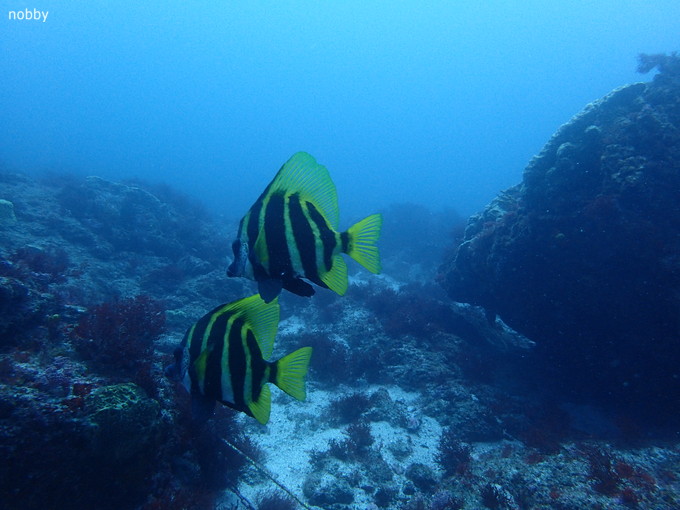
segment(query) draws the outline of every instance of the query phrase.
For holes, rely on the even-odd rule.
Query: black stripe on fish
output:
[[[255,203],[248,212],[242,221],[247,221],[246,230],[248,249],[248,258],[252,266],[254,275],[256,280],[266,278],[266,273],[260,262],[257,259],[254,248],[255,243],[261,229],[261,222],[260,217],[264,202],[265,204],[264,193]]]
[[[321,242],[323,247],[323,255],[324,257],[322,270],[325,272],[329,270],[332,266],[332,260],[333,254],[336,244],[336,239],[335,234],[329,227],[324,217],[314,205],[312,202],[306,202],[307,209],[310,217],[317,227],[320,235],[318,242]]]
[[[265,381],[263,381],[267,363],[264,361],[260,347],[251,329],[247,328],[246,345],[250,353],[251,367],[250,365],[251,379],[251,401],[257,401],[259,398],[261,390]]]
[[[344,253],[348,253],[349,249],[349,240],[350,240],[348,232],[343,232],[340,234],[341,238],[341,243],[342,249],[340,250]]]
[[[188,346],[189,358],[189,372],[191,383],[191,388],[192,392],[200,393],[200,388],[198,375],[195,369],[195,362],[201,354],[203,334],[210,319],[210,315],[203,317],[186,332],[186,341]]]
[[[289,275],[293,273],[289,250],[288,249],[284,216],[285,198],[283,194],[279,193],[274,193],[270,198],[265,210],[264,223],[265,238],[269,257],[269,263],[268,272],[270,277],[278,278],[282,275]]]
[[[289,200],[289,217],[297,250],[299,254],[303,270],[303,274],[310,278],[318,276],[318,271],[316,257],[316,240],[312,229],[307,218],[304,213],[300,199],[299,194],[293,194]]]
[[[231,379],[234,396],[234,406],[236,409],[243,410],[247,409],[244,400],[244,386],[247,369],[246,358],[242,336],[242,330],[245,326],[244,319],[239,317],[233,321],[232,325],[228,333],[228,347],[229,351],[228,358],[229,371]]]
[[[222,356],[225,345],[226,338],[226,331],[230,314],[226,313],[222,313],[217,316],[210,329],[206,345],[208,352],[206,363],[203,388],[203,395],[222,401],[222,389],[221,380],[223,368],[222,365]]]

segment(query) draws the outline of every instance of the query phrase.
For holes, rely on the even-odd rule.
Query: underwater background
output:
[[[0,33],[0,465],[0,510],[40,508],[163,509],[375,509],[676,508],[680,507],[680,64],[676,2],[325,2],[44,2],[39,5],[3,3]],[[349,261],[350,285],[344,297],[322,288],[308,299],[284,291],[273,359],[307,344],[313,348],[305,402],[294,401],[275,389],[268,425],[219,405],[212,420],[196,423],[188,394],[162,373],[187,328],[215,306],[256,293],[253,281],[226,277],[238,222],[284,162],[296,151],[307,151],[328,169],[337,189],[342,230],[368,214],[382,212],[381,275],[373,275]]]

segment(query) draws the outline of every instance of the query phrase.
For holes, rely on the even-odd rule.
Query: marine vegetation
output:
[[[257,510],[294,510],[298,507],[293,499],[285,495],[280,494],[279,492],[268,491],[259,495],[257,499]]]
[[[449,426],[443,430],[439,445],[439,450],[436,456],[437,461],[443,470],[446,476],[464,476],[470,473],[472,459],[470,454],[471,450],[469,445],[459,440]]]
[[[77,324],[71,331],[71,337],[77,350],[100,371],[111,374],[116,373],[120,376],[129,376],[152,395],[156,392],[155,383],[150,376],[153,359],[153,343],[165,330],[165,310],[161,302],[146,295],[140,295],[135,297],[106,302],[91,308],[82,316]]]
[[[381,267],[377,244],[383,219],[380,214],[371,215],[343,232],[338,232],[339,212],[335,187],[326,168],[318,164],[312,156],[299,151],[288,160],[240,222],[236,240],[232,244],[234,259],[228,270],[228,277],[244,276],[258,281],[258,290],[265,302],[270,302],[284,289],[301,296],[312,296],[315,290],[304,278],[323,288],[329,288],[340,295],[344,295],[348,286],[347,267],[340,253],[345,253],[373,273],[380,273]]]

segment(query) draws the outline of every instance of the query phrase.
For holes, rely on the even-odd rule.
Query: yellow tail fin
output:
[[[293,397],[301,401],[306,399],[305,379],[308,369],[312,351],[312,347],[303,347],[285,356],[277,362],[277,372],[275,384],[282,390]]]
[[[377,274],[381,273],[381,264],[377,242],[380,235],[382,224],[382,214],[373,214],[357,223],[348,229],[349,241],[347,254],[372,273]]]

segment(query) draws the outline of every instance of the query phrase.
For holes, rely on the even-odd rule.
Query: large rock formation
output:
[[[481,305],[539,344],[530,362],[548,371],[540,375],[570,391],[571,398],[591,398],[636,410],[653,409],[656,417],[661,409],[676,413],[680,408],[680,57],[674,56],[641,56],[640,71],[658,67],[660,72],[651,83],[637,83],[620,88],[585,109],[558,130],[525,170],[522,183],[500,194],[484,211],[469,220],[463,242],[442,268],[443,284],[452,299]]]

